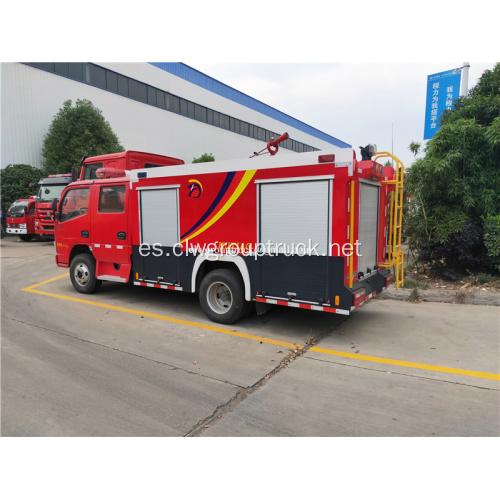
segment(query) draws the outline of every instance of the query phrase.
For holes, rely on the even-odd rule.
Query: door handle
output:
[[[85,230],[81,231],[81,236],[84,238],[88,238],[89,236],[89,232],[88,230]]]
[[[117,238],[120,240],[125,240],[126,238],[126,233],[124,232],[118,232],[117,234]]]

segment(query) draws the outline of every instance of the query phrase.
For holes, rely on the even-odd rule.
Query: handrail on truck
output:
[[[387,181],[382,181],[382,184],[393,185],[394,189],[390,207],[389,242],[389,249],[387,261],[379,266],[389,268],[395,266],[395,276],[396,290],[400,286],[404,286],[404,260],[403,253],[401,249],[402,225],[403,197],[403,190],[404,168],[403,164],[397,157],[390,153],[386,152],[379,152],[374,159],[376,162],[379,158],[390,157],[395,161],[395,180]]]

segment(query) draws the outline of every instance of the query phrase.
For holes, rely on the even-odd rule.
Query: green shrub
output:
[[[486,218],[484,224],[484,242],[487,250],[487,254],[491,261],[493,266],[500,272],[500,215],[495,216],[491,216]]]

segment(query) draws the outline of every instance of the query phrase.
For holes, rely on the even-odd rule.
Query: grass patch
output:
[[[409,301],[413,302],[417,302],[420,298],[418,291],[418,288],[414,288],[411,293],[409,297]]]
[[[418,280],[413,278],[405,278],[404,283],[404,288],[412,288],[414,289],[419,288],[425,290],[429,288],[429,285]]]

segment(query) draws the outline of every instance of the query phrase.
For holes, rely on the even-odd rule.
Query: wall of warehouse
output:
[[[65,100],[88,99],[101,110],[125,149],[151,152],[181,158],[187,163],[204,153],[212,153],[217,160],[246,157],[265,147],[266,143],[162,109],[77,81],[19,63],[3,63],[0,69],[0,94],[1,133],[0,168],[9,164],[24,163],[38,167],[42,166],[41,151],[44,137],[53,119]],[[292,139],[319,149],[332,149],[331,144],[271,117],[226,98],[152,65],[144,63],[98,63],[103,67],[239,119],[279,133],[287,131]],[[296,154],[289,150],[281,148],[279,154]]]

